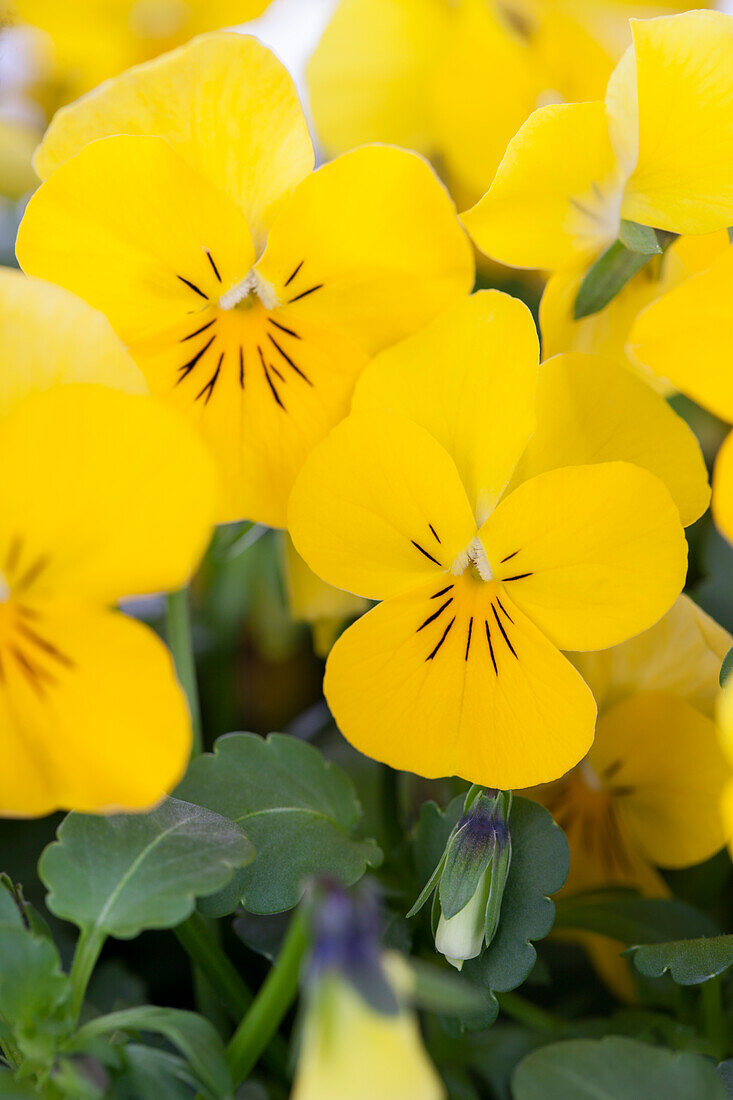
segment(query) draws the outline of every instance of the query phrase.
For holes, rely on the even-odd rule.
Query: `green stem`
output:
[[[188,587],[167,595],[166,630],[169,645],[173,658],[177,675],[188,701],[193,733],[193,742],[192,755],[196,756],[202,752],[202,726],[194,656],[193,652],[190,609]]]
[[[711,1052],[718,1062],[724,1060],[727,1054],[727,1029],[723,1001],[721,977],[716,977],[705,982],[701,989],[701,1003],[705,1032],[711,1047]]]
[[[223,1006],[235,1020],[241,1020],[252,1003],[253,995],[223,950],[217,942],[206,921],[199,913],[195,913],[175,929],[176,936],[187,953],[204,975]]]
[[[71,1011],[73,1018],[77,1019],[81,1011],[86,991],[91,977],[107,937],[99,927],[81,931],[77,942],[70,973],[70,979],[72,988],[71,1003]]]
[[[564,1020],[514,992],[498,994],[498,1000],[502,1011],[518,1022],[524,1024],[532,1030],[540,1032],[560,1032],[567,1026]]]
[[[281,1022],[294,1000],[297,993],[300,968],[307,944],[307,937],[304,914],[298,910],[293,917],[276,961],[248,1011],[232,1038],[227,1049],[227,1059],[232,1075],[235,1088],[245,1080],[277,1031]]]

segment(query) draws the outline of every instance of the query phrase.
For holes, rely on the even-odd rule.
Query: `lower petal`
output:
[[[171,790],[184,772],[191,748],[191,728],[184,695],[178,685],[168,650],[147,627],[120,614],[72,606],[27,606],[18,624],[0,635],[0,704],[3,767],[0,773],[0,815],[43,815],[58,809],[95,812],[147,810]]]
[[[404,596],[390,598],[368,613],[342,635],[331,652],[326,669],[325,692],[340,729],[357,749],[398,769],[409,770],[431,778],[455,774],[474,782],[506,789],[548,781],[566,772],[586,753],[594,735],[595,705],[590,691],[571,664],[495,586],[464,577],[427,582]]]

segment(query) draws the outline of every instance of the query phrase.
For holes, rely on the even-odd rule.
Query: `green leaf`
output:
[[[0,1097],[3,1100],[37,1100],[38,1094],[29,1084],[15,1080],[9,1071],[0,1069]]]
[[[712,1063],[701,1055],[673,1052],[623,1037],[608,1037],[601,1040],[570,1040],[545,1046],[529,1054],[516,1069],[512,1078],[512,1094],[515,1100],[637,1100],[644,1097],[678,1100],[726,1100],[725,1088]]]
[[[58,839],[44,850],[39,866],[40,877],[49,890],[47,905],[56,916],[71,921],[86,931],[97,931],[123,939],[135,937],[143,929],[176,926],[192,913],[196,896],[209,894],[225,886],[235,870],[252,861],[254,850],[242,830],[231,822],[200,807],[170,798],[150,813],[104,817],[70,813],[56,832]]]
[[[719,1064],[717,1070],[726,1091],[725,1095],[730,1100],[733,1098],[733,1059],[729,1059]]]
[[[719,674],[719,684],[723,688],[733,668],[733,646],[727,653],[722,663]]]
[[[501,908],[499,925],[491,944],[480,957],[465,963],[462,973],[485,994],[485,1006],[481,1013],[464,1015],[461,1020],[462,1029],[482,1029],[491,1025],[499,1014],[495,992],[507,992],[522,984],[533,968],[537,957],[531,941],[544,938],[552,929],[555,909],[548,896],[563,887],[569,868],[569,852],[565,836],[544,808],[529,799],[515,796],[509,821],[512,849],[512,856]],[[450,803],[444,814],[432,803],[423,807],[417,842],[416,859],[419,867],[424,867],[446,841],[451,830],[461,815],[463,799],[459,797]]]
[[[620,242],[630,251],[648,256],[661,253],[662,249],[654,229],[639,223],[621,219],[618,237]]]
[[[83,1050],[101,1036],[109,1035],[119,1031],[129,1033],[148,1032],[163,1036],[181,1052],[194,1074],[198,1084],[212,1100],[230,1097],[233,1088],[221,1038],[208,1020],[191,1012],[176,1009],[151,1006],[140,1006],[96,1018],[82,1027],[74,1037],[72,1049]]]
[[[17,1032],[32,1034],[63,1014],[60,1011],[67,1001],[70,993],[69,979],[62,973],[58,951],[49,940],[35,935],[22,925],[1,924],[0,929],[0,1016]]]
[[[19,928],[23,927],[23,922],[21,913],[11,881],[5,874],[0,877],[0,925],[8,925]]]
[[[381,863],[381,852],[373,840],[358,840],[352,835],[362,813],[350,780],[341,769],[326,761],[313,746],[287,735],[271,734],[267,739],[251,734],[231,734],[218,739],[213,754],[206,754],[195,759],[176,793],[189,800],[206,807],[243,826],[257,848],[257,859],[240,875],[239,896],[250,913],[271,914],[295,907],[309,877],[326,871],[349,886],[358,880],[369,866]],[[238,899],[228,898],[232,909]]]
[[[628,250],[620,241],[615,241],[594,263],[587,271],[581,283],[575,302],[574,317],[576,321],[600,311],[613,299],[632,277],[650,261],[651,257],[645,254]]]
[[[631,946],[624,954],[631,955],[636,969],[646,977],[659,978],[668,970],[673,980],[680,985],[698,985],[724,972],[733,962],[733,935],[722,935],[717,937],[690,939],[664,943]]]
[[[124,1071],[115,1078],[115,1096],[122,1100],[189,1100],[197,1085],[196,1078],[192,1075],[183,1059],[161,1050],[131,1043],[124,1048]]]
[[[574,929],[601,934],[629,945],[667,942],[680,939],[719,935],[720,929],[708,916],[686,903],[676,899],[645,898],[630,890],[605,890],[562,899],[558,904],[555,928]]]

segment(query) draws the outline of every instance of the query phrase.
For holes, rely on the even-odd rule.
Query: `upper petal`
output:
[[[385,141],[430,154],[434,147],[434,130],[430,107],[431,82],[450,22],[445,0],[343,0],[337,7],[306,68],[311,107],[318,134],[325,148],[332,154],[367,142]]]
[[[495,507],[535,426],[535,396],[539,347],[534,321],[525,304],[496,290],[479,292],[456,303],[425,328],[376,356],[361,375],[354,396],[353,409],[384,408],[398,412],[426,428],[454,459],[479,523]]]
[[[733,17],[719,12],[696,11],[650,20],[632,20],[638,96],[638,162],[625,191],[622,212],[627,219],[683,234],[706,234],[733,223],[733,166],[729,152],[733,141]]]
[[[43,180],[90,141],[116,134],[161,136],[197,171],[239,205],[256,238],[262,243],[266,228],[295,184],[313,168],[313,151],[293,81],[277,58],[254,38],[232,33],[215,32],[202,36],[172,52],[121,74],[57,113],[37,153],[34,166]]]
[[[477,205],[463,215],[463,220],[478,247],[493,259],[516,267],[556,269],[590,257],[616,239],[619,224],[620,178],[610,139],[604,105],[599,102],[543,106],[529,117],[509,144],[490,189]]]
[[[257,271],[272,285],[288,287],[283,303],[293,305],[293,316],[339,330],[372,353],[420,328],[454,299],[470,291],[474,278],[473,254],[450,197],[427,162],[415,154],[391,146],[365,146],[337,158],[302,180],[273,226]]]
[[[479,532],[495,577],[509,589],[513,600],[559,648],[584,650],[610,647],[654,624],[671,605],[683,587],[686,570],[687,548],[677,508],[663,483],[650,472],[622,461],[552,470],[523,483],[500,503]]]
[[[315,573],[332,585],[377,600],[409,589],[428,576],[435,578],[437,588],[457,556],[467,547],[477,528],[456,465],[439,443],[422,427],[397,414],[381,410],[371,410],[350,415],[311,453],[296,481],[289,502],[288,525],[295,547]]]
[[[65,595],[112,603],[122,597],[178,588],[187,582],[208,542],[216,503],[215,476],[208,454],[182,419],[149,397],[130,395],[98,385],[64,385],[28,397],[0,423],[0,467],[6,472],[0,483],[0,512],[4,519],[0,541],[0,569],[13,593],[30,593],[35,598]]]
[[[710,497],[706,466],[697,438],[684,420],[678,416],[663,398],[627,369],[599,356],[568,354],[554,357],[541,366],[537,396],[537,428],[528,445],[519,472],[523,480],[554,468],[620,460],[641,466],[655,474],[664,482],[676,503],[684,526],[694,522],[707,508]]]
[[[79,298],[58,286],[27,277],[17,270],[0,268],[0,344],[2,351],[0,362],[0,415],[4,416],[21,400],[31,392],[70,382],[92,382],[135,393],[146,393],[145,379],[105,317]]]

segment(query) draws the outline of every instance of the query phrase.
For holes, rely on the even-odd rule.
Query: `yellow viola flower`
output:
[[[679,345],[670,341],[663,353],[646,363],[643,355],[637,355],[634,346],[635,321],[646,307],[712,264],[719,254],[728,248],[728,233],[723,231],[705,236],[677,238],[662,256],[655,257],[635,275],[603,309],[579,320],[574,319],[574,305],[585,271],[581,266],[554,272],[547,282],[540,305],[540,322],[544,354],[548,357],[566,351],[593,353],[607,356],[637,372],[658,391],[667,394],[674,391],[675,383],[669,381],[670,372],[668,353],[677,348],[674,363],[679,359]]]
[[[733,134],[733,16],[709,10],[631,22],[633,41],[609,79],[605,102],[550,105],[535,111],[511,141],[491,186],[484,198],[463,217],[478,247],[492,258],[513,266],[554,270],[586,264],[617,238],[622,219],[681,234],[700,235],[721,230],[733,222],[733,165],[727,153]]]
[[[733,687],[729,682],[721,693],[717,702],[716,713],[721,746],[728,762],[728,771],[733,768]],[[733,852],[733,778],[728,778],[722,794],[721,805],[721,810],[726,840],[730,851]]]
[[[312,627],[314,650],[318,656],[326,657],[344,624],[368,610],[370,601],[327,584],[314,574],[296,550],[289,535],[285,534],[283,545],[284,573],[286,590],[291,617],[297,622],[306,622]]]
[[[648,896],[666,896],[669,891],[657,868],[681,868],[704,861],[725,845],[725,834],[719,811],[720,797],[731,775],[717,740],[714,716],[720,665],[733,641],[728,633],[683,594],[659,623],[641,635],[617,647],[596,654],[573,654],[574,662],[594,692],[599,711],[595,742],[585,759],[561,780],[528,793],[548,807],[567,835],[571,853],[570,872],[564,891],[567,895],[607,887],[633,888]],[[579,937],[603,979],[625,1000],[634,993],[626,962],[620,958],[621,945],[600,936]]]
[[[684,581],[686,552],[678,508],[661,480],[647,469],[622,460],[628,441],[613,455],[612,433],[601,456],[569,465],[559,446],[572,429],[548,420],[546,446],[529,459],[533,475],[508,489],[534,428],[538,349],[534,324],[524,304],[493,290],[462,300],[422,331],[376,357],[359,381],[352,414],[312,452],[292,489],[288,523],[296,549],[322,580],[380,603],[342,634],[331,651],[326,668],[325,693],[341,731],[361,751],[392,766],[432,777],[454,775],[505,790],[560,776],[585,755],[593,739],[595,706],[591,693],[561,649],[595,649],[619,643],[657,622],[678,595]],[[562,373],[551,372],[546,393],[562,393]],[[604,427],[602,402],[587,417]],[[598,439],[583,440],[579,425],[574,436],[591,451]],[[549,438],[558,433],[558,464]]]
[[[206,545],[214,509],[215,474],[206,451],[182,419],[145,395],[144,380],[105,320],[66,292],[6,271],[0,274],[0,461],[5,472],[0,489],[0,742],[3,764],[0,776],[0,815],[42,815],[58,809],[98,812],[147,809],[172,788],[185,770],[191,743],[190,717],[167,650],[149,628],[111,609],[119,598],[177,588],[186,583]]]
[[[414,977],[406,961],[394,951],[384,951],[379,940],[380,920],[373,897],[364,892],[351,896],[336,885],[325,884],[316,892],[311,914],[313,944],[304,977],[304,1013],[299,1058],[291,1100],[445,1100],[446,1091],[423,1047],[417,1018],[409,1003],[414,991]]]
[[[307,74],[311,104],[319,138],[332,155],[367,141],[389,141],[412,148],[434,158],[448,176],[455,193],[474,203],[488,188],[510,139],[535,108],[546,102],[599,98],[613,67],[629,41],[628,6],[582,0],[410,0],[341,0],[309,63]]]
[[[24,269],[68,287],[106,314],[144,372],[152,392],[181,410],[200,431],[216,457],[225,489],[220,521],[243,517],[283,527],[287,498],[294,478],[309,450],[347,413],[355,380],[371,354],[425,324],[450,301],[469,292],[475,274],[471,249],[448,196],[427,164],[414,154],[386,146],[359,148],[313,172],[313,151],[294,86],[282,65],[253,38],[216,32],[113,80],[56,116],[35,160],[40,175],[48,178],[30,202],[18,238],[18,256]]]
[[[50,38],[53,50],[55,97],[58,104],[68,102],[132,65],[151,59],[206,31],[237,25],[261,15],[270,0],[78,0],[67,6],[52,0],[9,0],[6,17],[36,28]]]

